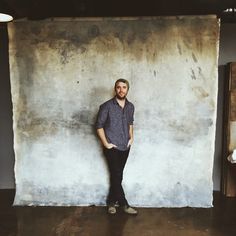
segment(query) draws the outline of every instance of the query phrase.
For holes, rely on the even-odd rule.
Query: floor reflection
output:
[[[129,216],[123,213],[118,214],[113,216],[107,215],[105,207],[16,207],[16,213],[18,220],[18,236],[50,236],[63,236],[67,235],[71,236],[78,235],[84,236],[91,235],[97,235],[95,236],[104,235],[102,236],[111,235],[115,235],[119,236],[124,234],[123,231],[127,222],[128,221],[133,219]]]
[[[12,207],[10,204],[6,205],[6,199],[0,197],[0,236],[140,236],[218,236],[236,236],[236,230],[235,220],[236,212],[236,199],[231,199],[219,198],[215,203],[213,208],[205,209],[201,208],[139,208],[139,214],[136,216],[129,216],[119,210],[116,215],[108,215],[106,207]]]
[[[131,236],[135,235],[148,236],[166,236],[181,236],[185,235],[190,236],[207,236],[212,235],[217,236],[236,235],[235,228],[223,229],[218,225],[215,222],[224,220],[220,216],[214,215],[214,209],[196,209],[192,208],[170,209],[165,208],[159,209],[154,208],[144,209],[146,208],[139,209],[139,216],[130,216],[120,212],[115,215],[107,215],[105,207],[18,207],[16,210],[17,214],[18,224],[17,236],[22,236],[82,236]]]

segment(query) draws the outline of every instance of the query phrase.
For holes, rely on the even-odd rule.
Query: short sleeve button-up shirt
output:
[[[127,145],[130,138],[129,133],[129,125],[133,125],[134,117],[134,105],[126,99],[125,105],[123,109],[118,103],[115,97],[114,97],[101,105],[99,109],[96,125],[96,129],[103,128],[108,142],[113,144],[116,145],[118,150],[124,151],[128,149]]]

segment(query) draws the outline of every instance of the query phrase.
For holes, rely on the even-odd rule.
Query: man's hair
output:
[[[129,82],[125,79],[122,78],[118,79],[115,83],[114,89],[115,87],[116,89],[116,85],[120,82],[125,83],[127,86],[129,91]]]

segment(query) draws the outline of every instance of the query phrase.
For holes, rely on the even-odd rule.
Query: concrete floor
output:
[[[133,235],[150,236],[230,236],[236,236],[236,198],[224,198],[218,193],[214,193],[214,207],[209,209],[189,208],[138,208],[139,212],[138,216],[130,216],[120,212],[116,215],[112,216],[108,215],[105,207],[97,207],[93,206],[89,207],[12,207],[14,195],[14,191],[10,190],[0,190],[0,236],[81,236],[129,236]]]

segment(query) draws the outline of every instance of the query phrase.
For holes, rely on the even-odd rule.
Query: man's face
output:
[[[127,84],[122,82],[118,82],[116,85],[115,89],[116,97],[119,99],[125,99],[128,93],[128,88]]]

